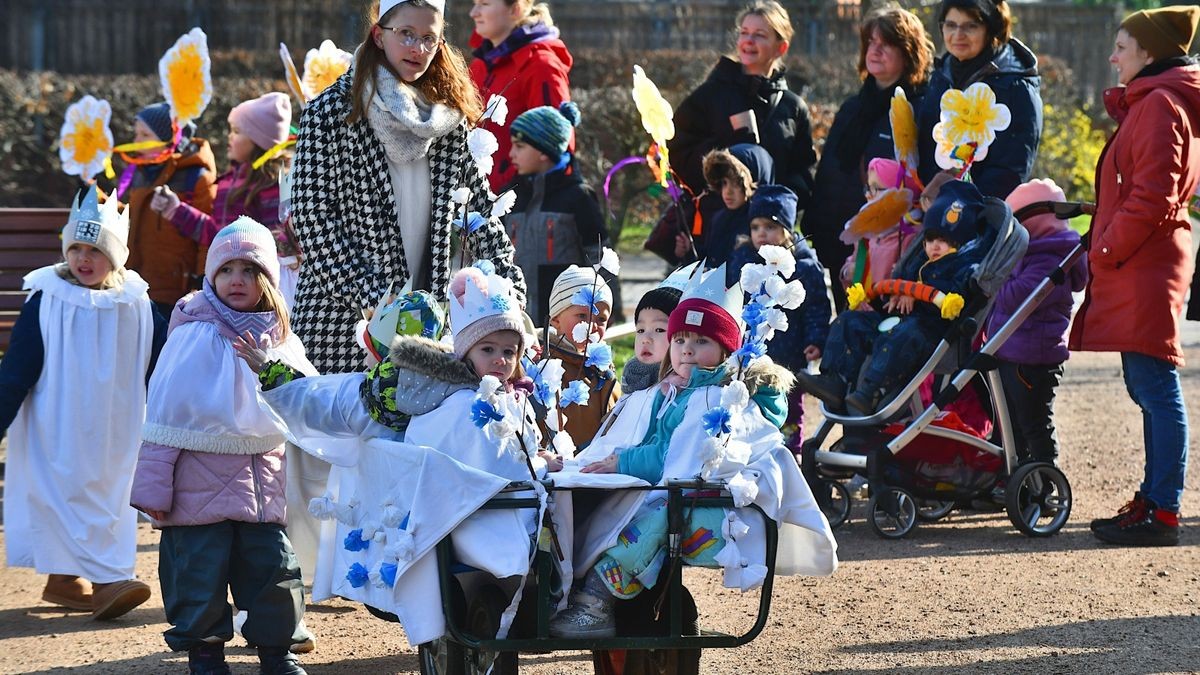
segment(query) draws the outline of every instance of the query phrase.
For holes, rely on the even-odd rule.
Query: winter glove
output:
[[[150,202],[150,208],[169,220],[182,201],[169,187],[164,185],[156,188]]]

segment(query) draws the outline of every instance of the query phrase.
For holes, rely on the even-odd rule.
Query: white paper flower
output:
[[[360,505],[360,501],[356,498],[352,498],[345,504],[336,505],[334,509],[337,521],[349,527],[357,527],[359,518],[361,514]]]
[[[723,387],[720,402],[721,406],[728,408],[732,411],[745,407],[749,402],[749,397],[748,390],[745,384],[742,380],[734,380],[730,384]]]
[[[386,587],[386,583],[383,579],[378,567],[369,571],[368,575],[368,579],[372,586],[376,588],[382,588]]]
[[[769,326],[773,331],[780,332],[788,331],[789,323],[785,312],[777,308],[770,308],[763,311],[762,315],[763,325]]]
[[[161,87],[166,100],[170,107],[172,118],[181,126],[199,117],[203,112],[211,99],[213,90],[210,71],[211,67],[206,34],[197,26],[178,39],[159,61],[159,71]]]
[[[562,380],[565,374],[565,370],[561,359],[548,359],[538,364],[538,369],[541,373],[536,378],[541,382],[543,382],[554,392],[560,391],[562,387]]]
[[[398,531],[394,541],[385,549],[385,557],[398,560],[404,562],[410,561],[413,557],[415,550],[415,541],[413,535],[410,531],[402,530]]]
[[[763,245],[758,251],[759,255],[765,260],[768,266],[779,274],[785,279],[789,279],[795,271],[795,259],[791,253],[786,249],[782,247],[773,245]]]
[[[327,493],[321,497],[311,499],[308,506],[308,510],[313,517],[319,520],[333,520],[336,516],[336,503],[333,501],[331,493]]]
[[[403,521],[406,514],[399,508],[393,505],[388,505],[384,507],[383,516],[380,523],[387,528],[398,528]]]
[[[583,343],[588,341],[590,328],[591,327],[589,323],[579,323],[572,328],[571,335],[573,342],[577,343]]]
[[[454,203],[461,205],[465,205],[469,200],[471,193],[469,189],[465,187],[459,187],[452,191],[451,198]]]
[[[806,291],[799,280],[794,280],[787,283],[774,297],[778,304],[785,309],[794,309],[800,306],[806,300]]]
[[[760,287],[769,277],[774,276],[774,273],[767,265],[754,263],[750,263],[743,266],[740,277],[741,288],[752,294],[756,292]]]
[[[786,286],[785,282],[782,278],[775,274],[771,274],[763,283],[764,289],[764,293],[771,301],[766,306],[772,306],[777,303],[780,295]]]
[[[483,119],[489,120],[498,126],[504,126],[509,112],[506,98],[499,94],[493,94],[489,98],[485,107]]]
[[[340,49],[330,40],[326,39],[320,44],[318,49],[311,49],[307,52],[304,64],[304,74],[302,80],[302,85],[308,99],[314,98],[335,82],[338,78],[349,70],[353,57],[351,53]]]
[[[738,472],[727,481],[726,486],[736,506],[740,508],[754,501],[758,494],[759,489],[756,482],[744,472]],[[739,538],[748,532],[749,528],[740,519],[728,523],[730,533],[735,535],[735,539]]]
[[[487,375],[482,378],[479,386],[477,390],[477,397],[486,401],[489,401],[495,398],[497,392],[501,386],[500,380],[495,376],[491,375]]]
[[[564,430],[555,434],[552,443],[553,448],[555,452],[565,459],[570,459],[575,456],[577,449],[569,433]]]
[[[515,190],[509,190],[498,196],[493,203],[490,214],[493,219],[499,219],[508,214],[515,204],[516,198]]]
[[[468,133],[468,148],[479,169],[481,175],[486,176],[491,173],[494,162],[493,155],[499,148],[498,141],[493,133],[485,129],[477,127]]]
[[[59,156],[64,172],[88,180],[104,170],[105,162],[111,155],[114,143],[110,127],[111,107],[107,101],[87,95],[74,103],[67,109],[60,135]]]
[[[612,249],[608,247],[603,247],[600,263],[595,266],[597,272],[602,268],[606,270],[611,274],[615,276],[619,275],[620,269],[620,264],[618,254]]]

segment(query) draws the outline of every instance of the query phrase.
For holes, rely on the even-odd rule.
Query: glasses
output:
[[[868,184],[864,186],[864,194],[867,198],[871,198],[876,196],[887,188],[881,186],[877,186]]]
[[[983,25],[976,22],[971,22],[959,23],[948,21],[943,21],[940,23],[943,33],[948,34],[958,33],[965,34],[973,34],[983,30]]]
[[[391,31],[400,40],[400,44],[408,48],[416,48],[423,53],[429,53],[435,51],[443,41],[442,37],[431,35],[419,36],[407,28],[379,26],[381,29]]]

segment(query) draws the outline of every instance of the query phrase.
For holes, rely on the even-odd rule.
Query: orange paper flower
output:
[[[866,203],[860,210],[847,224],[839,238],[846,244],[851,244],[865,237],[872,236],[882,233],[899,224],[907,212],[912,208],[913,195],[909,188],[887,188],[874,199]]]

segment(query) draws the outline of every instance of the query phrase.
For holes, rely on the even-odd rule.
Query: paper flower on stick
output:
[[[913,107],[908,100],[904,91],[901,87],[896,87],[890,104],[889,119],[892,127],[895,156],[896,161],[908,167],[916,167],[918,163],[917,138],[918,134]]]
[[[978,148],[971,144],[959,144],[949,139],[945,133],[945,129],[940,123],[933,128],[933,138],[935,142],[935,160],[939,167],[945,169],[959,171],[961,176],[967,165],[976,161],[982,161],[987,155],[987,147]]]
[[[940,102],[941,110],[939,123],[934,127],[934,139],[938,144],[937,158],[942,168],[955,168],[957,160],[961,160],[963,168],[969,168],[969,164],[983,159],[997,132],[1007,129],[1012,121],[1008,106],[996,102],[995,94],[989,86],[983,83],[975,83],[963,91],[952,89],[945,91]],[[952,166],[942,166],[943,159]],[[965,160],[961,158],[969,152]],[[973,148],[972,152],[964,148]]]
[[[103,170],[113,150],[114,141],[110,127],[111,107],[107,101],[87,95],[68,108],[60,134],[59,156],[65,173],[89,180]]]
[[[632,95],[644,128],[650,135],[658,148],[658,169],[655,173],[663,187],[667,186],[669,160],[666,142],[674,137],[675,131],[672,106],[661,94],[657,86],[647,77],[640,65],[635,65],[634,70]]]
[[[162,90],[171,110],[172,119],[181,126],[199,117],[204,111],[212,97],[211,65],[206,35],[198,26],[180,37],[159,61],[159,72]]]
[[[349,70],[353,58],[352,54],[338,48],[331,40],[325,39],[317,49],[310,49],[306,55],[304,65],[304,73],[301,82],[304,91],[308,99],[314,98],[335,82],[338,78]]]
[[[861,239],[883,233],[898,225],[907,212],[912,208],[914,194],[907,188],[888,188],[864,205],[857,214],[850,219],[840,237],[842,243],[851,244]]]

